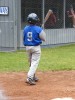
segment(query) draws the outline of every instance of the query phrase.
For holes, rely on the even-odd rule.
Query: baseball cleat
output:
[[[39,80],[34,74],[33,80],[36,82],[40,81]]]
[[[30,78],[28,78],[26,82],[28,84],[32,85],[36,85],[34,80]]]

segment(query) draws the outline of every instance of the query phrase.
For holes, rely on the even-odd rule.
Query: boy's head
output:
[[[38,14],[32,13],[28,15],[27,20],[29,24],[34,24],[34,25],[39,22],[39,19],[37,15]]]

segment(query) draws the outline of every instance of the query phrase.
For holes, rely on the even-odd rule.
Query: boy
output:
[[[31,85],[35,85],[36,83],[34,82],[38,81],[37,77],[35,77],[35,73],[38,66],[41,54],[41,49],[40,45],[42,42],[43,41],[47,40],[46,39],[46,35],[42,28],[38,26],[37,25],[38,21],[39,23],[39,19],[38,16],[34,13],[32,13],[28,15],[27,20],[29,25],[28,25],[24,28],[23,35],[23,43],[25,47],[26,45],[26,50],[29,58],[30,66],[27,76],[27,78],[26,83]]]

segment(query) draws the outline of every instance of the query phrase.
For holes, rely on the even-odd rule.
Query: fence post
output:
[[[44,17],[45,19],[44,15],[45,17],[44,11],[45,13],[45,0],[42,0],[42,20],[43,18],[42,23],[44,23]]]

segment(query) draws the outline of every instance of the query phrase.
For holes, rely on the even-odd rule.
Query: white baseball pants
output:
[[[26,49],[29,59],[30,64],[30,68],[27,75],[28,78],[33,78],[39,63],[40,58],[41,54],[41,49],[40,45],[38,46],[27,46]]]

